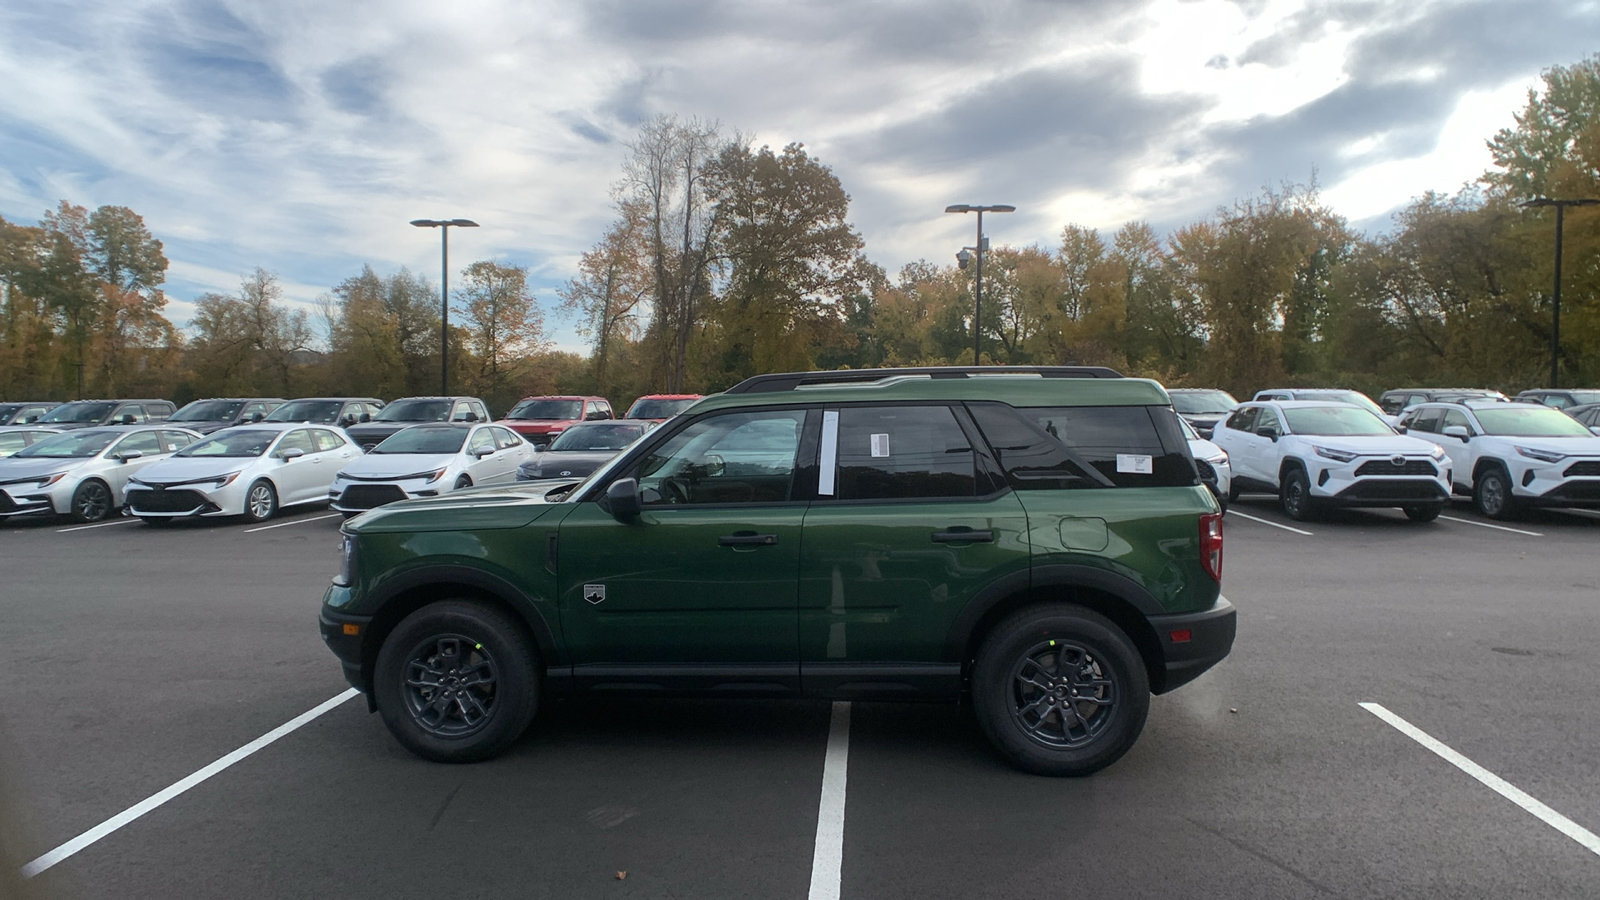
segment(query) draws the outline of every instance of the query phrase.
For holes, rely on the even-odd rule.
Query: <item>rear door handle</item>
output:
[[[775,545],[778,540],[777,534],[762,534],[749,531],[742,531],[731,535],[724,535],[719,537],[718,542],[720,546],[748,546],[753,545],[758,546]]]
[[[933,532],[932,541],[938,543],[994,542],[994,534],[992,530],[976,530],[962,526],[958,526],[943,531]]]

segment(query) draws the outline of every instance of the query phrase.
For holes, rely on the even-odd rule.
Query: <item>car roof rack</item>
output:
[[[764,374],[750,377],[726,390],[728,394],[759,393],[789,391],[815,385],[836,385],[877,382],[886,379],[907,376],[925,376],[936,379],[952,379],[995,374],[1030,374],[1045,378],[1123,378],[1122,374],[1109,368],[1096,366],[1003,366],[963,366],[884,368]]]

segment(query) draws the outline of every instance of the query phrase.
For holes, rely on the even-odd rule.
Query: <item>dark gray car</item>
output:
[[[568,428],[545,448],[517,469],[516,480],[521,481],[588,476],[658,424],[651,420],[614,419],[616,420],[578,423]]]
[[[283,398],[217,398],[197,400],[188,403],[167,420],[203,434],[209,434],[223,428],[263,421],[266,416],[286,402]]]

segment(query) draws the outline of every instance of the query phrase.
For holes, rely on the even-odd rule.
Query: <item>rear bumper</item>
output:
[[[1204,612],[1149,617],[1149,622],[1155,630],[1164,654],[1164,672],[1159,684],[1152,684],[1152,693],[1165,693],[1190,682],[1218,663],[1230,653],[1236,635],[1236,609],[1226,598],[1219,596],[1215,605]]]

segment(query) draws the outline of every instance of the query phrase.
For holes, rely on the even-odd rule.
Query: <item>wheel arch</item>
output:
[[[1296,456],[1286,456],[1281,460],[1278,472],[1280,487],[1288,472],[1293,469],[1298,469],[1306,474],[1309,480],[1309,468],[1303,460]]]
[[[982,643],[999,623],[1016,611],[1038,603],[1070,603],[1098,613],[1116,625],[1131,641],[1144,665],[1153,694],[1165,691],[1165,659],[1160,641],[1148,617],[1165,613],[1153,596],[1138,583],[1122,575],[1091,566],[1069,565],[1049,565],[1018,573],[1004,577],[982,590],[957,617],[947,642],[947,658],[960,662],[967,673]]]
[[[1510,467],[1501,459],[1489,456],[1485,456],[1478,459],[1474,464],[1472,471],[1472,486],[1476,487],[1477,482],[1483,472],[1489,469],[1499,469],[1510,479]]]

